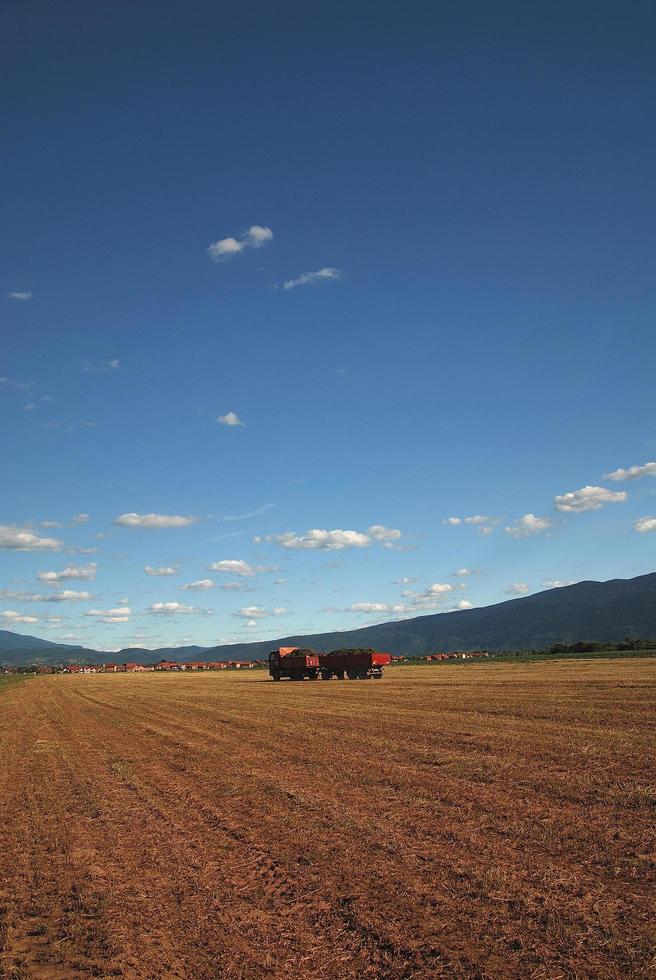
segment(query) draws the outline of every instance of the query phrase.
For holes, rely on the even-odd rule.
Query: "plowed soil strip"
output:
[[[93,976],[197,978],[648,977],[655,969],[656,661],[640,660],[464,668],[396,668],[381,683],[271,684],[262,673],[40,677],[0,695],[0,976],[60,980]]]

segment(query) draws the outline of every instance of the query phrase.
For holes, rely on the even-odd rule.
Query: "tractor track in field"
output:
[[[656,934],[651,911],[656,893],[653,756],[650,722],[656,702],[656,674],[650,661],[587,667],[573,688],[571,671],[482,667],[470,672],[424,669],[391,671],[382,685],[269,685],[256,676],[88,676],[39,678],[3,694],[0,736],[0,975],[11,980],[76,980],[85,976],[246,980],[268,977],[312,978],[571,977],[649,977],[653,971]]]

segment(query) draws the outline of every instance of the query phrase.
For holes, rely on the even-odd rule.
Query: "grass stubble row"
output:
[[[656,660],[390,669],[381,683],[273,684],[262,674],[124,675],[37,678],[3,692],[0,709],[0,976],[60,980],[93,976],[209,978],[484,977],[645,977],[653,975],[655,950]]]

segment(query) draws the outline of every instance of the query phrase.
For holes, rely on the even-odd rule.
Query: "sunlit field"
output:
[[[39,677],[0,691],[0,975],[57,979],[93,976],[221,978],[298,977],[647,977],[654,963],[654,889],[656,661],[646,659],[477,666],[472,669],[416,667],[390,668],[381,682],[272,683],[264,672]]]

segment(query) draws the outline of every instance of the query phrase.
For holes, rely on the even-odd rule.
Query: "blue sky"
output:
[[[654,408],[654,131],[656,10],[648,3],[295,4],[140,3],[5,2],[0,7],[4,86],[0,288],[0,628],[113,649],[132,644],[212,643],[340,628],[491,602],[586,578],[628,577],[654,570],[656,546],[656,424]]]

